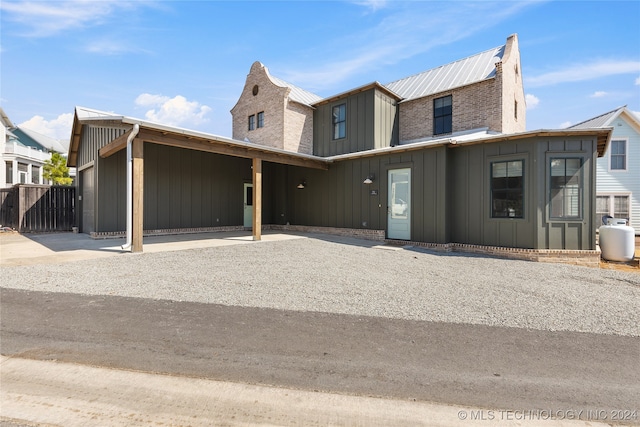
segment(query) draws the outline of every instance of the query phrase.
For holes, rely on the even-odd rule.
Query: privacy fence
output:
[[[71,231],[75,224],[75,202],[76,188],[67,186],[32,185],[26,184],[20,184],[7,189],[0,189],[0,226],[13,228],[20,232],[38,232]]]

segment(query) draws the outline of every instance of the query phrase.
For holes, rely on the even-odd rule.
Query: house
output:
[[[613,132],[609,148],[597,162],[596,213],[597,219],[607,215],[617,218],[627,218],[630,226],[634,227],[636,235],[640,235],[640,118],[623,106],[570,127],[570,129],[601,128],[612,128]]]
[[[46,160],[50,158],[52,152],[66,153],[65,148],[55,139],[25,128],[14,125],[1,107],[0,109],[0,120],[2,124],[2,135],[0,135],[0,188],[8,188],[16,184],[48,184],[42,175],[42,168]]]
[[[141,251],[143,233],[240,229],[251,228],[255,239],[260,239],[261,229],[313,230],[405,242],[447,250],[473,250],[533,259],[574,256],[596,264],[599,257],[595,246],[596,159],[606,151],[611,133],[609,128],[527,131],[517,38],[514,34],[503,46],[385,85],[374,82],[325,99],[271,76],[260,62],[253,63],[238,103],[233,107],[233,138],[226,138],[80,107],[76,108],[67,164],[78,168],[78,221],[81,231],[99,235],[127,231],[134,251]]]

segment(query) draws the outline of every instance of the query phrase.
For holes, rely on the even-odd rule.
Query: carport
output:
[[[97,162],[97,158],[91,158],[91,152],[97,152],[100,159],[106,159],[127,148],[127,164],[130,169],[126,195],[130,195],[130,201],[127,205],[127,214],[131,218],[127,228],[127,240],[130,244],[132,252],[143,252],[143,239],[145,160],[144,143],[156,144],[201,152],[211,153],[238,158],[251,159],[253,193],[252,194],[252,232],[254,240],[261,240],[262,214],[262,198],[263,162],[269,162],[314,169],[328,170],[330,161],[314,156],[294,153],[204,133],[172,127],[78,107],[75,115],[68,160],[68,165],[72,167],[93,167]],[[97,146],[86,148],[83,153],[83,143]]]

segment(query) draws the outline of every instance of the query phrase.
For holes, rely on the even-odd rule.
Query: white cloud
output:
[[[104,0],[99,1],[89,0],[47,1],[3,0],[0,4],[0,9],[8,20],[25,26],[25,31],[23,35],[33,37],[47,37],[64,31],[81,28],[92,25],[99,25],[118,11],[131,9],[142,5],[149,4],[149,2],[138,1]]]
[[[318,51],[315,56],[324,58],[321,62],[309,61],[296,69],[289,63],[276,73],[291,83],[316,91],[326,88],[334,88],[340,83],[363,71],[398,63],[403,60],[425,53],[438,46],[444,46],[469,37],[486,28],[496,26],[513,15],[520,14],[529,7],[539,5],[538,1],[522,1],[520,2],[468,2],[462,7],[456,2],[387,2],[386,6],[389,11],[376,25],[360,33],[346,33],[339,40],[340,46],[324,46],[330,52],[345,51],[345,55],[335,56],[328,62],[326,52]],[[491,19],[478,19],[478,16],[491,16]],[[377,2],[366,2],[370,6]]]
[[[531,110],[534,109],[539,105],[540,101],[537,97],[531,94],[526,94],[525,96],[526,106],[527,110]]]
[[[560,83],[584,81],[589,80],[616,75],[624,74],[637,73],[640,69],[640,61],[630,61],[599,60],[589,63],[585,62],[580,64],[568,66],[564,68],[528,78],[525,78],[525,85],[529,87],[539,87],[553,85]]]
[[[19,126],[39,133],[50,137],[60,141],[69,141],[74,117],[72,113],[65,113],[60,115],[56,118],[51,120],[45,120],[44,117],[37,115],[26,121],[18,125]]]
[[[608,93],[604,91],[597,91],[590,95],[591,98],[600,98],[604,97],[608,95]]]
[[[567,128],[572,125],[573,125],[573,123],[569,121],[565,121],[567,122],[564,122],[559,125],[559,129],[563,129]]]
[[[636,77],[635,84],[636,85],[640,85],[640,77],[638,77],[637,79]]]
[[[189,101],[184,97],[180,95],[170,98],[167,96],[144,93],[137,97],[135,101],[136,105],[143,107],[152,108],[146,111],[145,116],[148,120],[155,122],[173,126],[198,125],[208,121],[206,115],[213,110],[209,106],[203,105],[196,101]]]
[[[374,12],[387,6],[387,1],[385,0],[363,0],[361,1],[354,1],[354,3],[360,6],[362,6]]]

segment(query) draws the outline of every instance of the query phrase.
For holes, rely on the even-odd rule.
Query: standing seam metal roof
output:
[[[469,57],[395,81],[385,85],[390,90],[401,96],[405,101],[423,97],[460,87],[495,77],[495,64],[501,61],[505,50],[505,44]]]
[[[294,101],[306,105],[310,105],[316,103],[324,98],[298,87],[283,80],[273,76],[269,74],[270,79],[278,86],[283,87],[287,87],[291,89],[291,91],[289,94],[289,98]]]
[[[598,128],[600,127],[607,126],[614,117],[618,115],[622,112],[626,106],[623,106],[608,112],[601,115],[587,120],[569,127],[567,128],[570,129]]]

